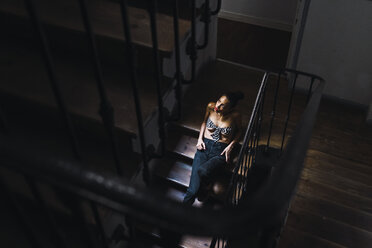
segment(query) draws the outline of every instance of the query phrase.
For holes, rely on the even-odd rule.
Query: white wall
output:
[[[255,22],[255,24],[276,28],[283,29],[290,31],[293,23],[296,10],[297,0],[222,0],[222,7],[220,15],[222,17],[226,17],[232,19],[241,19],[241,21],[251,22]]]
[[[372,1],[362,0],[312,0],[310,6],[306,23],[298,60],[297,69],[320,75],[327,81],[324,93],[341,99],[368,106],[372,101]]]

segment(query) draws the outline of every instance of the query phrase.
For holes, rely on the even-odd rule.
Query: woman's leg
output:
[[[222,155],[216,155],[200,165],[197,172],[198,172],[199,177],[203,182],[207,184],[211,182],[215,173],[226,165],[225,157]]]
[[[194,159],[192,165],[192,171],[189,186],[186,193],[184,197],[183,203],[191,205],[194,203],[196,195],[199,189],[200,185],[200,179],[198,174],[198,170],[200,166],[200,164],[204,163],[207,159],[207,151],[205,150],[200,151],[199,149],[195,154]]]

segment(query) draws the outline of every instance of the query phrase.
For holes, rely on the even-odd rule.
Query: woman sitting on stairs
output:
[[[242,92],[229,92],[221,96],[216,103],[212,102],[208,104],[203,122],[201,126],[198,141],[196,146],[197,148],[192,165],[192,171],[189,185],[183,201],[186,204],[192,205],[201,188],[210,186],[213,181],[217,171],[226,166],[230,159],[231,152],[235,144],[239,141],[242,129],[241,116],[235,109],[235,107],[239,100],[245,98]]]

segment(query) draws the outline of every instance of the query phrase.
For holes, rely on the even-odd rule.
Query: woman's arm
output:
[[[206,127],[206,123],[207,119],[209,116],[211,109],[215,108],[214,107],[214,103],[212,102],[210,102],[207,106],[204,118],[200,128],[200,131],[197,144],[197,149],[201,150],[205,150],[205,143],[203,141],[204,134]]]
[[[226,162],[229,162],[231,152],[236,143],[238,143],[241,137],[242,131],[242,125],[241,116],[239,113],[236,113],[235,117],[234,115],[234,125],[236,129],[236,131],[233,139],[226,148],[225,148],[221,154],[221,155],[225,154],[226,160]]]

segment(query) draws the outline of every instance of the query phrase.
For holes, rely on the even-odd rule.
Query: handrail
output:
[[[225,235],[230,237],[240,235],[245,235],[249,232],[255,231],[270,221],[275,215],[275,210],[281,209],[288,201],[292,195],[302,169],[302,165],[319,105],[324,84],[322,80],[314,91],[300,122],[282,155],[276,176],[270,183],[248,199],[244,199],[241,204],[233,208],[229,206],[216,210],[208,208],[195,208],[183,205],[149,189],[142,189],[134,187],[122,179],[109,177],[84,168],[75,161],[67,161],[43,156],[37,157],[37,152],[33,151],[28,147],[23,149],[18,144],[14,144],[6,137],[0,138],[0,166],[5,166],[12,170],[16,170],[20,172],[66,190],[115,210],[156,225],[162,228],[170,229],[178,232],[201,235]]]
[[[262,95],[266,89],[266,86],[269,74],[270,73],[266,72],[265,73],[261,82],[261,83],[255,102],[250,119],[242,144],[243,144],[241,148],[238,156],[238,160],[237,164],[239,164],[241,163],[243,154],[242,153],[244,149],[245,148],[246,148],[248,142],[248,138],[251,136],[252,132],[254,119],[255,119],[258,113],[259,105],[261,103],[262,99]],[[237,169],[237,167],[235,167],[234,170],[235,172]]]

